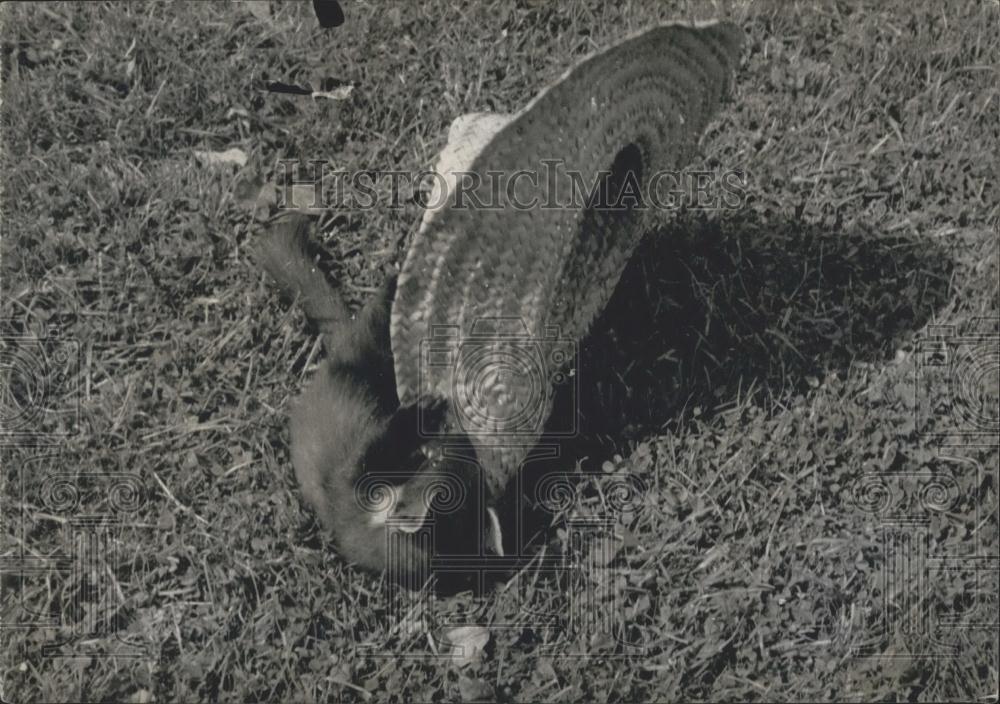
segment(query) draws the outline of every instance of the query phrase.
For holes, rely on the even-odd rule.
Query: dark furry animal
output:
[[[293,214],[274,221],[255,247],[255,258],[287,295],[293,296],[322,334],[327,357],[290,413],[292,462],[304,496],[323,526],[332,533],[342,554],[348,560],[369,569],[425,574],[431,555],[478,555],[480,536],[499,529],[494,513],[479,510],[479,466],[469,459],[445,458],[433,436],[421,435],[421,428],[442,428],[447,421],[448,405],[444,399],[424,399],[413,405],[401,408],[397,394],[389,335],[389,314],[395,289],[395,277],[390,277],[358,314],[353,316],[325,275],[317,269],[309,249],[309,218]],[[430,520],[434,521],[433,543],[417,533]],[[497,538],[487,537],[491,545],[498,545]],[[476,530],[485,515],[487,525]]]

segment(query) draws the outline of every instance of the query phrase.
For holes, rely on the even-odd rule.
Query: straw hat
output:
[[[730,88],[730,76],[739,60],[742,32],[729,22],[696,23],[671,23],[642,31],[580,61],[513,116],[474,114],[455,119],[436,169],[438,175],[427,211],[404,261],[391,314],[391,337],[398,393],[404,405],[428,393],[450,399],[458,428],[470,437],[491,491],[498,495],[539,438],[557,386],[577,383],[572,352],[606,304],[649,221],[649,202],[642,195],[656,172],[679,170],[695,156],[700,134]],[[587,197],[602,181],[610,190],[612,209],[588,208]],[[640,198],[624,197],[638,185]]]

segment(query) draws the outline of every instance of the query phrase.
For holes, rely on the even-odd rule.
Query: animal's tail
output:
[[[271,275],[286,295],[296,299],[306,315],[320,331],[328,348],[330,341],[334,340],[351,318],[350,312],[338,292],[316,265],[314,256],[310,252],[309,240],[310,218],[299,214],[290,214],[272,221],[257,239],[253,249],[253,256],[260,266]]]

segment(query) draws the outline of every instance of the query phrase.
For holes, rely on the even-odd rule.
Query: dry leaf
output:
[[[445,634],[445,640],[452,646],[450,655],[452,663],[460,667],[466,666],[478,660],[490,639],[490,633],[484,626],[463,626],[452,629]]]
[[[270,22],[271,18],[270,0],[245,0],[241,3],[250,13],[258,19],[265,22]]]
[[[539,683],[546,684],[551,682],[558,677],[556,672],[550,660],[546,658],[541,658],[537,663],[535,671]]]
[[[172,531],[176,528],[176,520],[173,512],[168,509],[164,508],[159,515],[156,526],[159,530]]]
[[[326,210],[321,189],[317,200],[316,187],[311,183],[294,183],[286,186],[266,185],[261,192],[261,197],[270,199],[271,195],[266,192],[270,190],[274,195],[274,201],[280,210],[293,211],[308,214],[321,214]]]
[[[315,13],[321,27],[326,28],[339,26],[344,23],[345,19],[343,11],[339,3],[335,0],[314,0],[313,4]]]
[[[237,148],[231,148],[221,152],[208,152],[195,150],[194,155],[204,166],[223,165],[236,165],[241,167],[246,165],[248,158],[245,152]]]
[[[493,689],[487,683],[480,679],[472,678],[463,675],[459,677],[458,686],[460,695],[463,702],[495,701]]]
[[[238,179],[234,186],[233,193],[234,203],[240,208],[253,211],[260,207],[268,208],[276,203],[276,194],[273,184],[265,182],[259,174]]]

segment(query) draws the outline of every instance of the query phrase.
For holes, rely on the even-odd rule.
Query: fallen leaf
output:
[[[276,204],[277,195],[273,184],[264,181],[262,176],[256,174],[239,179],[234,185],[233,194],[234,203],[240,208],[252,211],[262,207],[266,209]]]
[[[345,17],[342,9],[336,0],[314,0],[313,4],[315,13],[318,20],[322,28],[327,28],[339,26],[344,23]]]
[[[270,0],[245,0],[240,4],[255,17],[260,20],[266,22],[270,22],[271,18]]]
[[[174,530],[176,527],[176,520],[173,512],[165,508],[164,507],[159,516],[157,522],[157,528],[161,530],[170,531]]]
[[[478,660],[490,638],[490,632],[483,626],[461,626],[448,631],[445,635],[445,639],[451,647],[450,655],[452,663],[460,667],[466,666]]]
[[[318,201],[315,186],[311,183],[294,183],[281,187],[265,186],[262,192],[262,196],[267,196],[268,187],[274,194],[274,200],[279,210],[294,211],[309,214],[319,214],[326,210],[321,189]]]
[[[546,658],[540,658],[536,666],[534,676],[539,684],[547,684],[558,678],[557,674],[550,660]]]
[[[487,683],[480,679],[472,678],[463,675],[459,677],[458,686],[460,695],[463,702],[490,701],[494,701],[494,694],[493,690]]]
[[[204,166],[223,165],[236,165],[241,167],[245,166],[248,160],[246,153],[237,148],[231,148],[221,152],[208,152],[195,150],[194,155]]]

